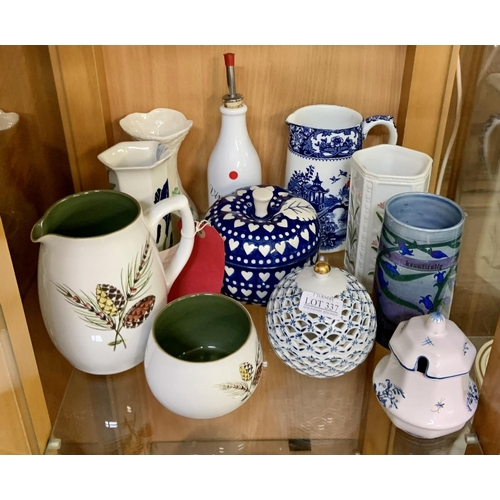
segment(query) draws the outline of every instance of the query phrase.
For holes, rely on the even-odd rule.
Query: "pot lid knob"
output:
[[[326,261],[325,261],[323,256],[321,256],[318,261],[314,266],[314,271],[316,274],[323,275],[329,274],[331,270],[331,268],[330,264]]]
[[[446,332],[446,321],[445,316],[441,313],[436,311],[429,314],[429,315],[426,321],[426,328],[429,333],[436,335],[444,335]]]
[[[257,188],[253,190],[253,196],[255,211],[255,215],[260,218],[266,217],[268,214],[268,206],[271,199],[273,195],[272,191],[266,188]]]

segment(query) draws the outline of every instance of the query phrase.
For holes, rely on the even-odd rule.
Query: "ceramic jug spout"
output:
[[[45,218],[42,218],[33,226],[30,237],[31,241],[35,243],[41,243],[45,241],[49,236],[51,234],[47,233],[46,228],[44,222]]]

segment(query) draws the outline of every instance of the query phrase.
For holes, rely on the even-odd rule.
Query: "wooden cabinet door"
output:
[[[0,220],[0,301],[0,454],[34,454],[43,453],[50,435],[51,425],[26,320],[22,303],[1,219]]]

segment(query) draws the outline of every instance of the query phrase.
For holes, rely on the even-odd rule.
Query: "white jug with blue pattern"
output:
[[[476,349],[467,337],[453,321],[446,319],[440,312],[434,312],[428,315],[417,316],[400,323],[390,341],[389,346],[391,353],[385,356],[376,366],[373,376],[374,389],[379,402],[388,416],[396,427],[416,437],[431,439],[450,434],[461,429],[474,415],[478,402],[478,388],[469,375],[475,359]]]
[[[375,115],[365,119],[356,111],[347,107],[327,104],[317,104],[303,107],[295,111],[287,117],[286,122],[289,128],[289,138],[286,165],[285,186],[292,194],[303,198],[312,204],[318,214],[321,227],[321,242],[320,249],[322,253],[345,250],[347,229],[350,177],[350,159],[353,153],[361,149],[364,140],[371,129],[379,124],[386,127],[389,134],[388,143],[394,145],[397,141],[397,132],[393,117],[388,115]]]

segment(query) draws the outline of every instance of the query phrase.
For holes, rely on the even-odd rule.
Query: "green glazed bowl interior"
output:
[[[171,356],[181,360],[193,362],[204,362],[215,361],[226,357],[234,353],[244,345],[251,332],[251,319],[245,308],[234,300],[220,294],[196,294],[179,298],[168,304],[159,314],[155,320],[153,327],[153,335],[158,345],[163,351]]]

